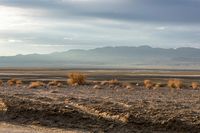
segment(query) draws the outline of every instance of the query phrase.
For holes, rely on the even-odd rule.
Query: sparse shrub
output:
[[[0,86],[3,86],[3,82],[4,81],[0,80]]]
[[[22,80],[15,79],[11,79],[7,81],[7,84],[10,86],[15,86],[13,85],[19,86],[23,84]]]
[[[11,79],[7,81],[7,84],[10,86],[14,86],[16,83],[16,79]]]
[[[86,82],[86,76],[80,73],[70,73],[69,75],[68,73],[68,77],[69,79],[67,81],[68,85],[74,85],[72,86],[79,85],[84,85]]]
[[[20,85],[23,84],[22,80],[15,80],[15,83]]]
[[[168,87],[171,88],[175,88],[174,80],[170,79],[168,82]]]
[[[154,87],[154,83],[150,80],[144,80],[144,84],[145,88],[150,89],[152,89]]]
[[[22,80],[15,80],[15,82],[17,86],[18,87],[22,85],[23,84]]]
[[[45,83],[44,83],[40,81],[35,81],[37,82],[31,82],[28,88],[33,89],[31,88],[36,88],[45,86]]]
[[[144,80],[144,85],[149,84],[153,83],[152,82],[151,80]]]
[[[199,83],[197,82],[192,82],[192,88],[194,89],[198,89],[199,87]]]
[[[172,79],[168,81],[168,87],[177,89],[181,89],[183,86],[183,82],[180,80],[176,79]]]

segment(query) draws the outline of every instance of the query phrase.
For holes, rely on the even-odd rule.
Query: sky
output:
[[[70,49],[88,49],[107,46],[135,46],[148,45],[154,47],[170,48],[185,47],[195,47],[200,48],[200,0],[0,0],[0,56],[7,56],[19,54],[26,54],[37,53],[44,54],[59,51],[66,51]]]

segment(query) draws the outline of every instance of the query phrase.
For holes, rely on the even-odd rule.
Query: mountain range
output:
[[[189,68],[200,68],[200,49],[196,48],[187,47],[183,47],[174,49],[172,48],[168,49],[160,48],[153,48],[149,46],[130,47],[126,46],[121,46],[119,47],[106,47],[98,48],[87,50],[76,49],[63,52],[57,52],[49,54],[31,54],[27,55],[5,56],[0,56],[0,67],[75,67],[79,68],[83,67],[98,68],[126,68],[143,67],[160,68],[158,67]]]

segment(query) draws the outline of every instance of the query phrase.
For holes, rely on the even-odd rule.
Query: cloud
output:
[[[24,41],[20,40],[11,39],[7,41],[10,43],[20,43]]]
[[[111,19],[129,21],[134,21],[167,22],[171,22],[178,23],[176,22],[187,23],[200,23],[200,1],[198,0],[28,0],[0,0],[0,4],[7,6],[12,6],[20,8],[38,9],[46,11],[46,15],[50,17],[54,17],[62,19],[85,17]]]
[[[159,26],[161,27],[156,27],[156,30],[166,30],[167,27],[163,26]]]
[[[186,46],[199,47],[200,39],[199,40],[200,30],[200,0],[0,0],[0,45],[4,45],[2,49],[17,53],[26,53],[37,52],[42,53],[66,50],[76,48],[84,49],[108,46],[127,46],[150,45],[156,47],[177,47]],[[10,47],[11,44],[14,47]]]

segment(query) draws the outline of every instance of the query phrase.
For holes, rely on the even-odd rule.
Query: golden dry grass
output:
[[[150,89],[152,89],[153,88],[155,84],[150,80],[144,80],[144,84],[145,88]]]
[[[11,79],[7,81],[7,84],[10,86],[14,86],[16,83],[16,79]]]
[[[68,80],[67,81],[68,85],[74,85],[72,86],[77,85],[84,85],[86,82],[86,76],[84,74],[78,73],[71,73],[69,74],[68,75]]]
[[[197,82],[192,82],[192,88],[194,89],[198,89],[199,87],[199,83]]]
[[[0,80],[0,86],[3,86],[3,82],[4,81]]]
[[[168,87],[172,89],[181,89],[183,86],[183,82],[181,80],[177,79],[170,79],[168,82]]]
[[[36,88],[45,86],[45,83],[44,83],[40,81],[35,81],[37,82],[31,82],[28,88],[33,89],[31,88]]]
[[[7,83],[9,86],[15,86],[13,85],[20,86],[23,84],[22,80],[14,79],[15,78],[8,80]]]
[[[23,84],[22,80],[15,80],[16,86],[19,87]]]

